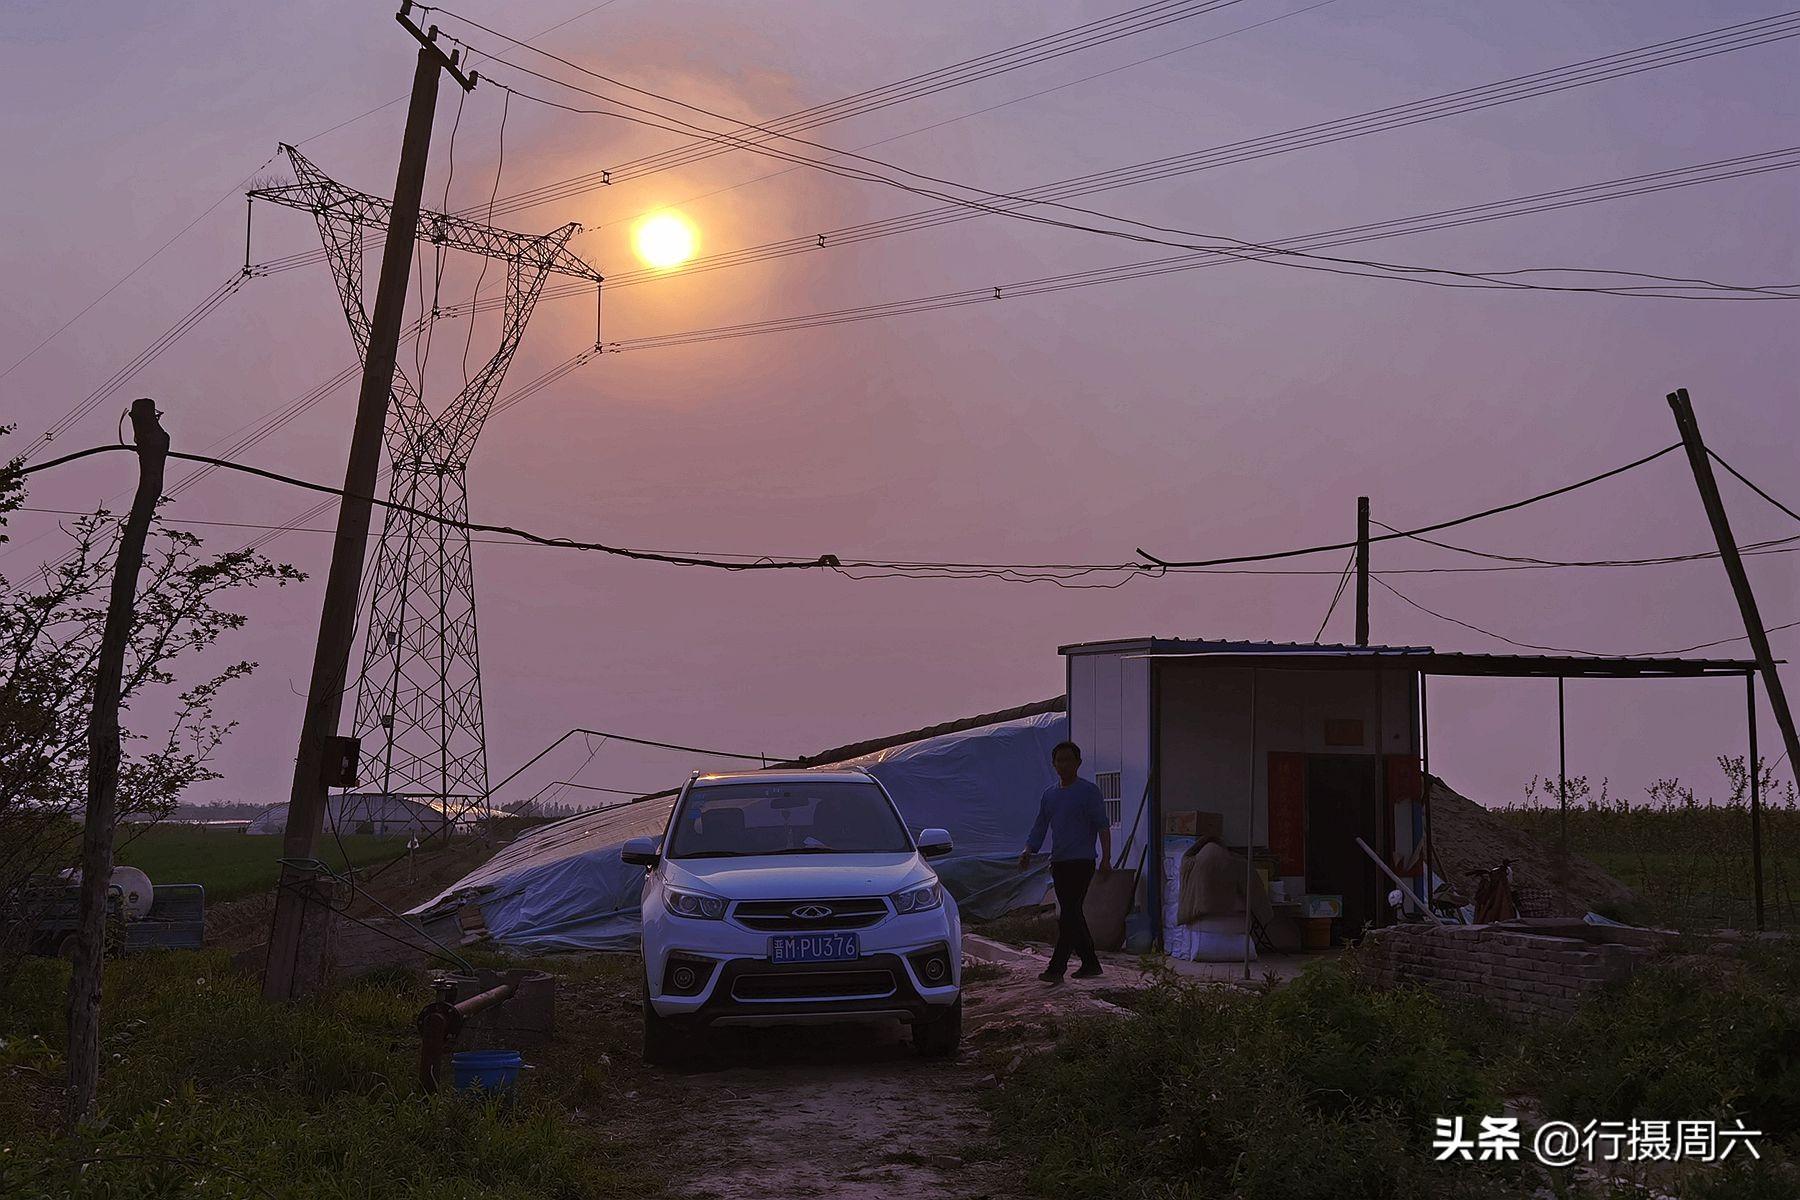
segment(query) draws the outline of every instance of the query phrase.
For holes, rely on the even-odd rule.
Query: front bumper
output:
[[[761,1025],[810,1024],[895,1019],[910,1022],[928,1021],[949,1009],[960,993],[960,947],[939,924],[925,936],[900,941],[866,936],[860,958],[838,963],[775,964],[766,957],[767,936],[738,934],[736,953],[723,952],[725,947],[672,946],[645,956],[650,1003],[659,1016],[686,1019],[700,1025]],[[679,968],[690,967],[698,981],[680,989],[673,986]]]

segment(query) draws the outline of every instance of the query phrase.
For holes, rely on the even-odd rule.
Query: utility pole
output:
[[[1800,763],[1800,741],[1750,583],[1721,500],[1708,451],[1702,439],[1687,390],[1682,388],[1666,396],[1672,409],[1721,558],[1737,600],[1757,665],[1790,762]],[[1760,918],[1760,788],[1751,787],[1753,852],[1758,875],[1757,900]],[[1753,750],[1749,768],[1753,774],[1757,770]]]
[[[129,412],[139,461],[139,482],[120,539],[98,655],[88,730],[87,784],[76,951],[67,996],[67,1044],[68,1078],[65,1119],[71,1130],[90,1118],[98,1085],[100,1009],[107,901],[112,871],[118,783],[121,752],[119,715],[124,659],[130,642],[137,586],[148,530],[162,493],[169,439],[149,398],[135,400]]]
[[[396,19],[420,42],[369,336],[317,642],[295,762],[274,915],[263,980],[263,995],[271,999],[291,999],[315,966],[329,909],[316,891],[316,875],[287,864],[313,859],[328,803],[327,744],[337,733],[348,671],[374,491],[391,396],[441,70],[448,70],[465,91],[475,85],[456,68],[456,57],[435,46],[436,26],[424,33],[409,20],[412,0],[404,0]]]
[[[1356,581],[1355,604],[1355,645],[1368,646],[1370,636],[1369,615],[1370,502],[1367,496],[1357,498],[1357,540],[1355,561]]]

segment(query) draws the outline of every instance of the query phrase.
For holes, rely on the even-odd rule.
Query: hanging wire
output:
[[[1353,550],[1337,582],[1336,588],[1327,610],[1312,640],[1315,645],[1321,641],[1327,625],[1345,591],[1356,562],[1357,553]]]

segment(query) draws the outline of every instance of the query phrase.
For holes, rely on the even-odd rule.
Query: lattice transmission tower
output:
[[[521,234],[438,212],[420,211],[418,240],[498,260],[507,267],[499,346],[450,403],[434,414],[424,405],[422,377],[416,385],[396,365],[386,439],[391,471],[387,507],[368,596],[363,663],[357,685],[354,731],[362,740],[363,788],[430,802],[449,822],[488,804],[488,772],[473,568],[468,531],[444,523],[467,520],[466,466],[547,277],[553,272],[602,283],[602,276],[565,247],[579,226],[572,223],[542,236]],[[253,191],[250,196],[314,214],[357,350],[367,357],[371,324],[362,299],[364,247],[377,245],[391,214],[389,202],[332,181],[294,147],[283,145],[297,182]]]

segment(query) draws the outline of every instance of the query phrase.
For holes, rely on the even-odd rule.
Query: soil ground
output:
[[[677,1069],[646,1069],[636,1057],[639,1026],[635,957],[614,956],[599,970],[571,970],[558,994],[558,1037],[545,1056],[545,1083],[556,1087],[597,1064],[605,1082],[578,1111],[579,1119],[597,1121],[609,1137],[645,1155],[644,1172],[659,1177],[666,1196],[683,1200],[745,1200],[770,1196],[929,1200],[1016,1200],[1017,1171],[988,1147],[989,1120],[981,1100],[983,1090],[1000,1086],[1025,1053],[1048,1045],[1065,1021],[1112,1007],[1098,993],[1117,978],[1049,986],[1035,979],[1042,964],[1028,956],[966,967],[964,1047],[952,1061],[920,1059],[899,1026],[720,1030],[696,1043],[691,1063]]]

